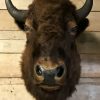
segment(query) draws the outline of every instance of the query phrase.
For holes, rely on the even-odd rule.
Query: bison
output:
[[[93,4],[93,0],[86,0],[86,1],[82,8],[81,8],[77,10],[75,6],[68,0],[34,0],[31,5],[30,5],[28,10],[20,10],[15,7],[12,3],[11,0],[5,0],[7,8],[12,17],[16,20],[15,21],[20,28],[25,31],[27,40],[26,43],[26,47],[22,57],[21,67],[22,75],[23,79],[24,79],[27,90],[37,99],[35,100],[65,100],[71,96],[72,94],[76,89],[76,85],[78,84],[80,76],[81,71],[80,62],[81,62],[79,53],[78,53],[76,45],[76,39],[79,35],[79,34],[85,30],[89,23],[88,19],[86,17],[90,12]]]

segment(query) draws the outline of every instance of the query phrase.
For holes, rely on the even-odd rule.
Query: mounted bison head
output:
[[[93,2],[93,0],[86,0],[86,1],[83,7],[78,10],[76,10],[75,6],[68,0],[34,0],[34,2],[29,6],[29,10],[27,11],[19,10],[13,6],[11,0],[6,0],[6,2],[7,8],[9,12],[15,20],[19,26],[24,26],[24,30],[26,33],[27,39],[26,46],[25,50],[23,54],[21,66],[22,66],[22,74],[28,91],[38,100],[64,100],[70,96],[71,96],[74,91],[75,91],[75,87],[79,80],[80,76],[80,57],[77,51],[75,40],[79,33],[85,30],[85,29],[88,25],[88,21],[85,17],[88,15],[91,10]]]

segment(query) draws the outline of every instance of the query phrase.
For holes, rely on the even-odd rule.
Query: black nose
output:
[[[46,80],[54,80],[55,77],[60,78],[61,78],[64,73],[64,67],[65,66],[61,65],[55,68],[49,69],[45,70],[47,69],[45,69],[40,65],[36,65],[35,70],[35,71],[37,75],[37,76],[41,76]]]

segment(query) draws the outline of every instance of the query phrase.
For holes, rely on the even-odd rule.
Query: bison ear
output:
[[[80,33],[81,33],[87,28],[89,24],[89,20],[86,18],[85,18],[79,22],[78,25],[76,37],[80,35]]]

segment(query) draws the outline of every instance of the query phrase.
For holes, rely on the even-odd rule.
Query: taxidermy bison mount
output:
[[[93,0],[86,0],[86,1],[82,8],[81,8],[77,10],[75,6],[68,0],[34,0],[34,2],[30,5],[28,10],[20,10],[15,7],[12,3],[11,0],[5,0],[7,8],[10,14],[15,20],[15,21],[20,28],[25,31],[27,40],[26,45],[26,47],[22,57],[21,67],[23,79],[24,79],[27,90],[37,99],[35,100],[65,100],[72,95],[72,93],[77,89],[75,88],[79,81],[81,71],[80,62],[80,57],[78,52],[77,49],[75,41],[79,34],[85,30],[89,23],[88,19],[86,19],[86,17],[90,12],[93,4]]]

